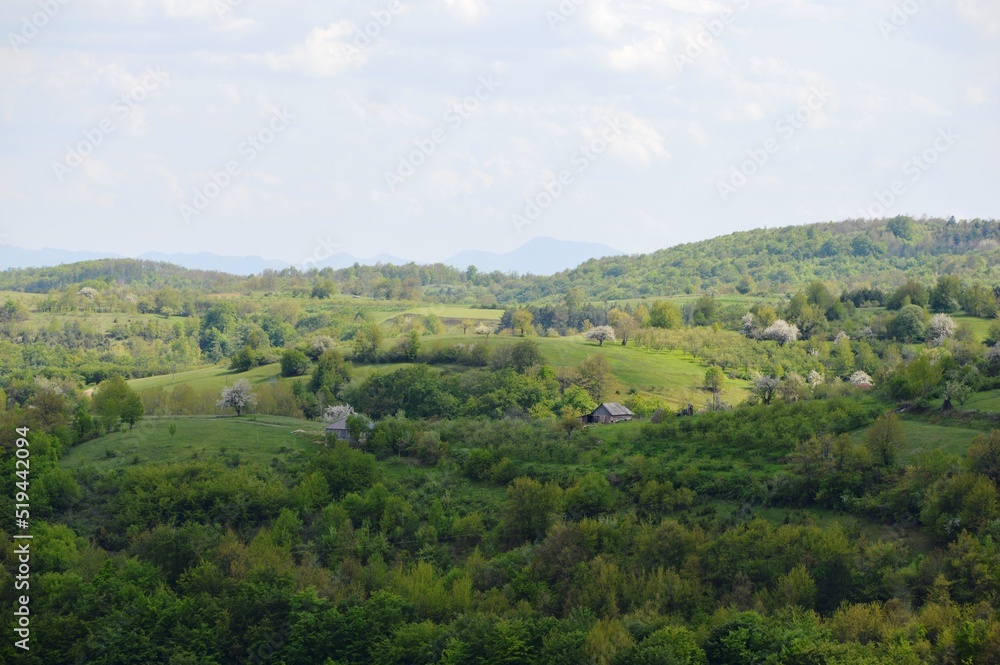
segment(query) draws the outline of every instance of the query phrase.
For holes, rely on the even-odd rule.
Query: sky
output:
[[[3,0],[0,20],[0,244],[134,254],[150,251],[257,255],[295,263],[336,251],[364,258],[384,253],[419,261],[441,260],[467,248],[507,252],[538,236],[603,243],[626,252],[642,252],[753,228],[898,214],[1000,218],[996,158],[1000,151],[1000,6],[996,0],[638,0],[351,0]]]

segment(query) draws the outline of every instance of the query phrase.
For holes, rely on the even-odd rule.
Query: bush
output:
[[[286,377],[301,376],[307,372],[309,367],[309,361],[305,353],[296,349],[286,349],[282,355],[280,360],[281,368],[281,376]]]

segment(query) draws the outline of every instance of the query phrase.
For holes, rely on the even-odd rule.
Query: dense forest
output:
[[[555,277],[487,274],[438,266],[357,266],[343,271],[275,272],[245,278],[133,261],[92,262],[0,274],[0,562],[0,609],[6,618],[1,662],[135,664],[655,664],[986,664],[1000,662],[1000,280],[996,272],[999,223],[898,218],[741,233],[641,256],[595,260]],[[587,415],[609,401],[629,409],[627,422],[590,425]],[[15,646],[22,596],[30,596],[30,651]],[[16,534],[31,533],[30,574],[24,572]]]

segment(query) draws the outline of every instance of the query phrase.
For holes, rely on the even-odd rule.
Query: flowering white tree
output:
[[[485,324],[479,324],[475,329],[475,334],[478,335],[485,336],[486,340],[488,341],[489,336],[494,332],[494,328],[489,326]]]
[[[781,345],[796,341],[799,339],[799,331],[798,327],[781,319],[777,319],[763,331],[761,339],[778,341]]]
[[[310,354],[314,359],[319,357],[326,351],[336,347],[336,342],[332,337],[321,335],[312,339],[310,343]]]
[[[356,413],[352,406],[348,404],[342,405],[328,405],[324,411],[323,420],[329,422],[336,422],[342,419],[344,419]]]
[[[811,370],[807,378],[807,382],[810,388],[814,389],[825,382],[825,378],[822,373],[816,370]]]
[[[951,316],[943,313],[940,313],[933,316],[930,321],[928,329],[928,335],[934,345],[940,345],[947,339],[952,337],[957,330],[957,324]]]
[[[871,376],[864,372],[859,370],[852,374],[849,380],[852,385],[859,388],[869,388],[873,387],[873,380]]]
[[[221,399],[217,402],[217,406],[221,408],[233,408],[236,412],[237,416],[241,416],[243,411],[256,404],[256,396],[253,392],[249,382],[245,379],[239,379],[231,386],[224,387],[221,393]]]
[[[597,326],[592,328],[585,333],[584,338],[588,340],[595,340],[599,342],[599,346],[602,346],[605,341],[616,342],[616,336],[614,330],[611,326],[604,325],[602,326]]]
[[[751,390],[752,394],[758,398],[763,404],[767,405],[771,403],[781,383],[779,379],[773,376],[760,376],[754,380]]]
[[[753,334],[754,324],[754,316],[751,312],[747,312],[742,318],[741,333],[750,338]]]

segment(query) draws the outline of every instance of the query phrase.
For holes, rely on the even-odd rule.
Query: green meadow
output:
[[[624,399],[630,390],[658,397],[672,406],[684,406],[690,401],[700,408],[709,396],[700,389],[707,366],[678,350],[657,352],[607,343],[601,346],[577,336],[555,338],[541,337],[530,338],[538,343],[546,362],[557,372],[578,367],[587,357],[597,354],[606,356],[618,381],[618,399]],[[175,385],[188,384],[196,391],[219,390],[243,377],[255,385],[274,380],[289,381],[280,376],[280,365],[272,363],[241,373],[230,370],[227,365],[212,365],[177,373],[131,380],[130,384],[140,392],[160,388],[170,391]],[[421,339],[426,349],[436,344],[453,345],[458,343],[500,345],[517,343],[522,338],[509,336],[492,336],[488,341],[477,335],[450,334],[439,336],[426,336]],[[748,382],[729,380],[723,394],[723,400],[736,404],[747,397]],[[405,365],[397,363],[381,364],[359,364],[354,367],[354,378],[362,379],[377,371],[388,373]],[[462,366],[437,366],[441,369],[464,370]]]
[[[61,467],[72,468],[91,465],[102,471],[136,464],[177,462],[221,457],[235,463],[243,461],[267,464],[277,455],[297,451],[310,454],[323,445],[323,423],[275,416],[216,417],[212,416],[172,416],[159,418],[146,417],[132,429],[109,434],[72,448],[60,461]]]
[[[905,439],[905,444],[900,454],[903,463],[911,461],[915,456],[925,452],[940,451],[946,454],[964,456],[968,449],[973,438],[983,433],[983,430],[958,425],[942,424],[938,422],[928,422],[923,419],[903,418],[903,424]],[[860,430],[851,434],[852,438],[857,444],[864,441],[867,430]]]

